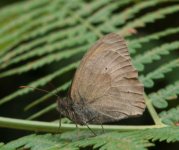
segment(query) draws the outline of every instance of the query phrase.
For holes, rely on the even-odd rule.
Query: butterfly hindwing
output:
[[[71,89],[70,94],[71,99],[76,103],[80,103],[81,101],[86,105],[98,112],[101,117],[101,122],[107,122],[119,120],[125,118],[136,116],[142,114],[145,108],[144,100],[143,95],[143,86],[138,80],[138,74],[132,65],[130,56],[128,51],[127,46],[123,38],[116,34],[112,33],[105,36],[96,43],[87,53],[83,58],[78,69],[77,69],[72,85]]]

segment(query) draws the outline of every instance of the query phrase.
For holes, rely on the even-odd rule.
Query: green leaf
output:
[[[140,38],[134,39],[130,41],[129,42],[129,49],[131,53],[136,53],[136,49],[142,48],[144,46],[145,48],[145,45],[141,45],[144,44],[153,40],[158,40],[163,37],[173,34],[175,34],[179,32],[179,28],[178,27],[174,27],[174,28],[165,29],[165,30],[159,32],[144,36]]]
[[[149,143],[149,142],[142,140],[137,139],[134,137],[126,136],[125,134],[115,133],[107,133],[93,138],[81,140],[81,141],[75,143],[76,146],[82,147],[93,146],[93,149],[97,149],[99,148],[101,150],[114,150],[118,149],[123,150],[146,150],[145,145],[148,145]]]
[[[179,124],[179,106],[175,107],[177,108],[172,108],[167,111],[163,111],[159,114],[163,123],[174,126],[178,126]]]
[[[109,21],[107,19],[108,16],[104,15],[104,13],[100,14],[106,17],[104,24],[103,23],[100,27],[99,25],[99,29],[100,31],[115,32],[117,29],[116,25],[117,26],[122,25],[128,20],[136,16],[134,15],[146,8],[148,8],[152,6],[156,5],[163,2],[163,3],[166,1],[147,1],[139,3],[138,3],[132,7],[132,10],[131,7],[128,8],[123,11],[119,14],[115,15],[112,16],[110,20],[110,24]],[[120,4],[118,7],[119,9],[119,6],[122,6],[121,3],[128,2],[128,1],[124,0],[126,1],[119,1],[119,5]],[[91,20],[91,18],[90,17],[90,21],[95,22],[92,19],[93,19],[93,16]],[[118,4],[115,4],[115,8],[117,5]],[[96,20],[99,20],[97,17]]]
[[[148,23],[151,23],[155,21],[156,20],[161,19],[167,17],[165,16],[173,13],[179,11],[179,5],[174,5],[174,6],[163,8],[159,10],[149,13],[145,15],[130,22],[125,25],[125,27],[123,27],[120,31],[121,34],[126,35],[130,35],[133,33],[127,31],[130,29],[136,28],[143,27]]]
[[[177,98],[177,94],[179,94],[179,81],[178,81],[173,84],[169,85],[166,87],[161,89],[156,92],[154,92],[150,94],[149,93],[149,98],[150,98],[153,105],[157,108],[165,108],[169,105],[168,104],[167,100],[175,99]]]
[[[27,118],[28,120],[32,120],[37,118],[53,110],[57,107],[56,103],[49,105],[46,107],[35,113]]]
[[[178,67],[179,65],[179,59],[174,59],[176,60],[172,60],[171,62],[164,64],[160,67],[153,71],[149,73],[145,76],[141,76],[140,78],[141,82],[145,85],[144,86],[149,88],[153,87],[154,83],[154,78],[155,80],[157,79],[164,78],[164,75],[167,73],[172,71],[173,69]]]
[[[172,142],[179,141],[179,134],[178,136],[179,129],[176,127],[165,127],[161,128],[157,128],[138,131],[122,132],[123,133],[115,132],[109,132],[104,134],[100,134],[99,131],[97,136],[93,137],[92,136],[89,131],[80,131],[78,135],[76,131],[69,132],[61,134],[51,135],[53,134],[35,135],[35,134],[27,136],[21,138],[8,143],[2,147],[5,149],[16,149],[20,147],[23,148],[29,148],[33,150],[37,150],[36,149],[40,150],[44,150],[49,149],[47,150],[65,149],[63,150],[70,149],[75,149],[77,150],[81,148],[85,148],[91,146],[95,149],[106,150],[114,150],[118,149],[123,150],[146,150],[148,146],[149,147],[155,145],[151,142],[158,141],[163,141]]]
[[[175,50],[177,50],[178,46],[179,48],[179,43],[178,41],[174,41],[174,42],[163,44],[163,45],[159,47],[154,47],[156,48],[149,50],[151,51],[148,51],[143,54],[138,54],[138,55],[134,57],[133,61],[135,66],[138,69],[136,70],[143,71],[144,69],[144,64],[148,64],[154,62],[152,61],[161,59],[161,56],[164,55],[168,55],[170,51]]]
[[[69,51],[65,51],[59,52],[52,54],[49,55],[39,59],[32,62],[30,62],[20,67],[14,68],[4,72],[0,74],[0,78],[5,78],[3,77],[11,76],[16,74],[20,74],[26,72],[30,70],[34,70],[45,65],[47,65],[55,61],[59,61],[65,59],[66,59],[73,56],[81,53],[85,51],[86,51],[87,47],[85,46],[82,47],[76,50]]]
[[[23,147],[25,149],[29,149],[29,148],[33,150],[43,150],[41,149],[46,150],[57,150],[61,148],[65,143],[60,139],[60,135],[55,135],[49,134],[43,135],[39,135],[31,134],[33,135],[23,137],[17,140],[11,142],[7,144],[3,147],[1,148],[5,149],[14,150],[18,148]]]

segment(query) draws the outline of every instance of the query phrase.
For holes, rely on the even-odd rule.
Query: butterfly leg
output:
[[[99,118],[102,129],[102,132],[105,133],[105,131],[102,123],[100,119]]]
[[[97,136],[97,135],[88,125],[87,123],[86,125],[90,131],[95,135],[93,136]]]
[[[102,133],[105,133],[103,125],[99,115],[97,116],[99,121],[102,128]]]
[[[85,125],[86,125],[91,132],[96,136],[96,134],[88,125],[88,123],[94,120],[97,116],[94,116],[94,117],[87,121]]]
[[[102,123],[101,125],[103,133],[105,133],[105,131]]]
[[[79,128],[77,124],[78,123],[75,123],[77,130],[77,137],[79,140]]]
[[[60,132],[61,126],[61,114],[60,112],[59,119],[59,123],[58,132]]]
[[[102,128],[102,132],[105,133],[102,122],[99,116],[96,116],[91,119],[87,121],[89,122],[95,119],[95,118],[99,118],[98,119],[100,122],[100,124]]]
[[[78,125],[76,119],[76,117],[73,111],[72,113],[74,118],[74,122],[77,129],[77,137],[79,140],[79,130]]]

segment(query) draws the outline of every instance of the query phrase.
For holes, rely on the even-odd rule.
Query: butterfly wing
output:
[[[70,96],[72,100],[76,103],[82,103],[92,109],[98,112],[100,119],[101,123],[115,121],[125,118],[136,116],[142,114],[145,108],[143,93],[144,93],[143,85],[138,81],[138,74],[132,65],[130,56],[125,42],[123,38],[116,34],[112,33],[105,36],[96,43],[86,54],[83,58],[78,69],[77,70],[71,87]],[[97,118],[93,123],[99,123]]]

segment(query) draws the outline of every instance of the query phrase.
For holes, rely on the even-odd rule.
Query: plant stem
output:
[[[146,96],[148,95],[145,95],[145,102],[149,111],[150,114],[153,120],[156,125],[164,125],[161,121],[156,111],[151,103],[150,99]]]
[[[2,127],[16,129],[26,130],[38,132],[53,132],[53,133],[69,131],[73,130],[77,127],[73,124],[62,124],[61,128],[59,130],[59,124],[57,123],[51,122],[33,121],[26,120],[20,119],[15,119],[4,117],[0,117],[0,127]],[[109,125],[105,125],[103,126],[106,132],[107,131],[125,131],[140,130],[152,128],[157,128],[166,127],[166,125],[162,125],[164,124],[160,125],[151,125],[135,126],[131,126]],[[101,130],[101,126],[99,125],[90,125],[90,128],[94,130]],[[87,130],[89,129],[85,126],[80,126],[78,127],[82,130]]]

